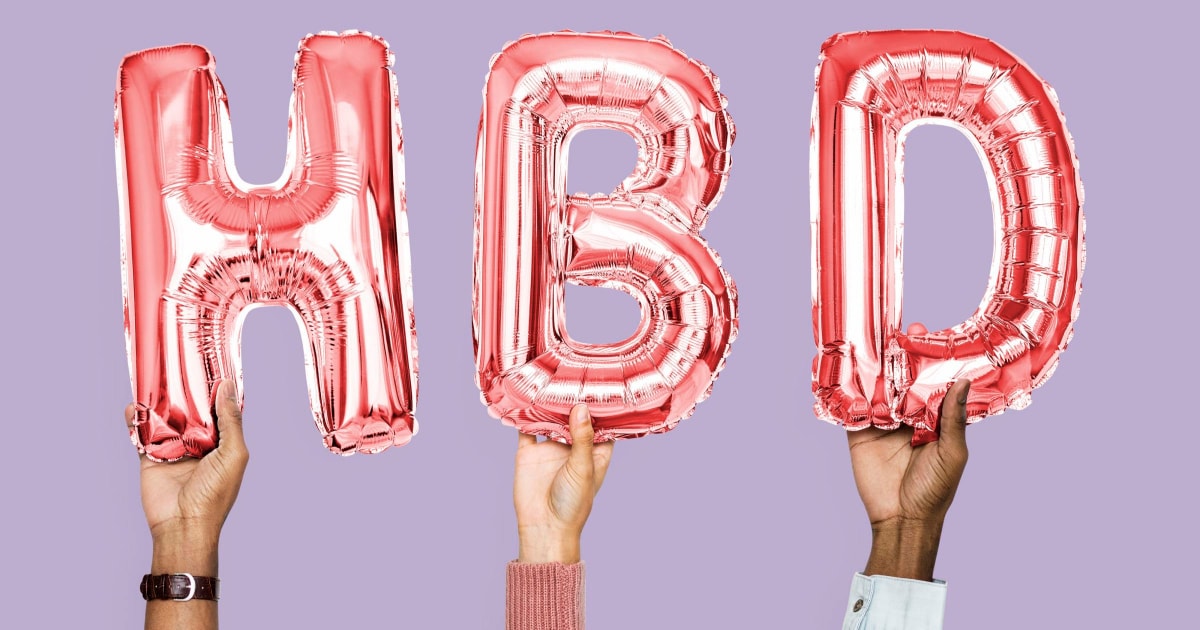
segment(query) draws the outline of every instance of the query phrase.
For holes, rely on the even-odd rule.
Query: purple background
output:
[[[287,311],[268,308],[249,317],[243,340],[250,469],[223,538],[221,614],[228,627],[327,627],[494,628],[503,625],[504,565],[517,551],[510,495],[514,433],[486,415],[473,382],[470,312],[474,145],[488,58],[525,32],[612,29],[667,36],[720,75],[738,130],[731,181],[705,232],[741,288],[741,335],[711,398],[671,434],[621,443],[585,534],[589,626],[596,628],[830,628],[839,626],[851,574],[865,564],[870,532],[850,474],[843,432],[812,417],[807,148],[813,72],[821,42],[836,31],[945,27],[985,35],[1014,51],[1056,88],[1076,142],[1087,195],[1089,261],[1075,343],[1029,409],[986,420],[969,431],[971,462],[948,520],[936,573],[951,582],[947,617],[952,628],[1175,626],[1196,554],[1196,492],[1188,481],[1197,433],[1193,393],[1196,196],[1184,186],[1195,180],[1191,35],[1165,2],[1141,1],[1111,10],[1069,10],[1048,2],[859,2],[777,10],[744,0],[674,8],[654,1],[510,2],[468,8],[448,2],[293,1],[285,9],[211,0],[193,4],[134,2],[6,10],[2,111],[5,300],[7,443],[1,459],[0,592],[5,627],[135,627],[143,612],[135,586],[149,564],[150,542],[139,503],[137,459],[122,430],[121,408],[131,398],[122,329],[118,215],[112,132],[113,81],[122,54],[188,40],[213,49],[231,102],[238,162],[245,180],[268,183],[282,170],[292,61],[297,41],[309,31],[357,28],[383,35],[394,49],[404,125],[421,375],[420,432],[411,445],[375,456],[336,457],[325,451],[310,419],[299,332]],[[970,315],[983,290],[992,246],[984,172],[968,142],[952,130],[924,127],[909,142],[906,319],[944,327]],[[571,191],[609,191],[633,165],[632,141],[594,130],[573,145]],[[569,293],[571,335],[589,341],[619,340],[636,325],[634,301],[602,288]]]

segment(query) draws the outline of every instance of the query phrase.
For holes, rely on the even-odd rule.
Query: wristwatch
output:
[[[143,576],[140,587],[140,592],[145,600],[171,600],[175,601],[208,600],[215,601],[219,599],[219,579],[215,577],[194,576],[189,573],[176,573],[172,574],[153,575],[149,574]]]

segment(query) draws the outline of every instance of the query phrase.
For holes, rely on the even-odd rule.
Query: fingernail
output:
[[[962,389],[958,397],[957,403],[964,405],[967,403],[971,385],[970,381],[967,381],[965,386]]]
[[[235,384],[230,380],[225,380],[221,382],[220,390],[222,395],[228,400],[236,402],[237,400],[237,393]]]

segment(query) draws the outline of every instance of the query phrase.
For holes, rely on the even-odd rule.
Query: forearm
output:
[[[189,573],[195,576],[218,577],[218,543],[219,535],[208,531],[200,532],[172,531],[155,536],[150,573],[154,575],[177,573]],[[217,601],[194,599],[190,601],[153,600],[146,603],[145,630],[165,630],[169,629],[198,630],[216,629],[218,625]]]
[[[581,532],[555,530],[555,528],[519,527],[519,541],[518,562],[525,563],[550,563],[573,564],[579,563],[581,559],[580,544]]]
[[[939,519],[931,522],[896,521],[873,526],[872,546],[866,569],[854,578],[842,628],[853,630],[878,630],[907,629],[933,630],[942,628],[945,604],[946,588],[943,582],[934,583],[933,574],[943,521]]]
[[[872,546],[864,575],[882,575],[927,581],[932,581],[934,569],[942,528],[942,521],[938,519],[931,522],[917,522],[905,521],[883,524],[872,527]]]

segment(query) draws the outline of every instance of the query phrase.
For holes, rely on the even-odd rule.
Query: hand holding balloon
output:
[[[187,459],[172,463],[157,462],[142,455],[142,505],[156,547],[155,558],[160,543],[180,543],[215,544],[237,496],[250,457],[242,431],[242,415],[233,381],[221,381],[216,393],[217,429],[221,438],[217,448],[201,459]],[[132,424],[135,410],[132,404],[125,408],[126,425]],[[175,571],[187,570],[175,566],[165,568]]]
[[[940,440],[915,447],[911,442],[912,429],[906,427],[891,431],[875,428],[848,432],[850,456],[856,484],[870,520],[873,534],[872,550],[864,573],[931,581],[943,523],[965,469],[968,453],[965,439],[966,403],[971,383],[966,379],[955,382],[943,399],[940,412]]]
[[[143,453],[140,468],[142,504],[153,539],[152,574],[189,573],[198,576],[218,576],[218,543],[222,527],[237,497],[249,457],[242,430],[242,418],[235,386],[232,380],[224,380],[219,385],[214,401],[219,439],[218,446],[201,459],[187,459],[172,463],[157,462]],[[172,601],[155,600],[147,603],[145,628],[217,628],[216,602],[194,600],[184,603]],[[130,404],[125,411],[126,426],[135,431],[136,405]]]
[[[520,543],[518,561],[526,563],[556,562],[570,564],[580,562],[580,536],[591,510],[593,500],[603,482],[612,455],[613,441],[594,444],[594,430],[590,413],[585,405],[575,405],[568,418],[572,441],[571,446],[548,440],[539,441],[536,436],[520,433],[515,465],[514,486],[514,499]]]

